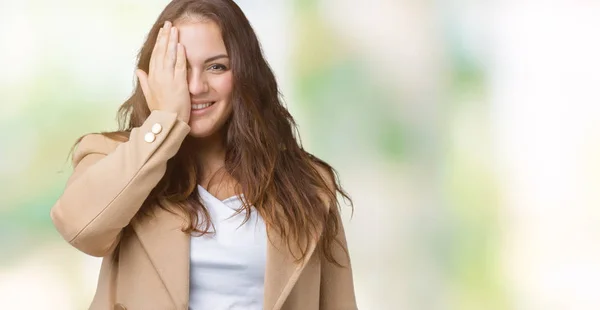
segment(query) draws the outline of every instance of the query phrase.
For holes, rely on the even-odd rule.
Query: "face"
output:
[[[231,96],[233,85],[232,73],[230,69],[230,61],[222,37],[221,31],[217,24],[211,21],[184,20],[173,25],[179,29],[179,41],[185,48],[188,65],[187,69],[188,77],[188,83],[192,108],[189,124],[191,128],[190,136],[200,138],[205,138],[221,132],[225,123],[232,113]]]

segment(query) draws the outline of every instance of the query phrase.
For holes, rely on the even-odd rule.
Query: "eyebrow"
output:
[[[219,54],[221,55],[214,56],[209,58],[205,60],[205,64],[221,58],[228,58],[228,56],[224,54]]]

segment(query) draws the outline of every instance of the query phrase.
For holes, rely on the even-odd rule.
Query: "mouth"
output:
[[[193,104],[191,106],[192,110],[202,110],[207,108],[216,103],[214,102],[207,102],[203,103]]]

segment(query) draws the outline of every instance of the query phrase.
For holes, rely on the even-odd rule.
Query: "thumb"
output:
[[[135,71],[135,75],[137,76],[139,83],[139,84],[146,99],[148,100],[150,94],[148,86],[148,75],[144,71],[140,69],[136,69]]]

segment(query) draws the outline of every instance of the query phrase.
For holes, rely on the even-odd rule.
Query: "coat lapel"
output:
[[[177,307],[187,307],[189,300],[190,245],[190,236],[180,230],[187,224],[183,215],[176,211],[176,215],[156,207],[155,216],[139,222],[134,221],[132,225],[151,261]],[[317,237],[309,240],[305,259],[300,262],[296,262],[283,238],[273,229],[266,228],[269,238],[267,245],[267,258],[265,270],[264,297],[263,309],[280,310],[299,277],[303,269],[315,250]],[[298,247],[292,247],[293,253],[299,253]]]
[[[267,248],[267,258],[265,274],[264,293],[264,303],[263,308],[266,309],[280,310],[299,277],[303,269],[313,253],[317,244],[313,239],[309,243],[306,258],[300,262],[296,262],[284,240],[273,230],[268,230],[270,241]],[[296,248],[294,250],[296,254],[299,249]]]
[[[306,255],[302,261],[296,262],[294,256],[299,257],[301,252],[298,246],[291,246],[291,252],[286,242],[276,230],[267,228],[269,239],[267,246],[267,257],[265,274],[264,293],[264,309],[280,310],[291,292],[304,268],[314,253],[317,243],[318,238],[321,234],[322,228],[316,232],[316,237],[310,239],[304,242],[305,246],[307,242]],[[292,251],[295,255],[291,255]]]
[[[189,277],[190,255],[190,236],[182,231],[182,227],[185,227],[186,223],[183,216],[179,214],[173,214],[157,207],[155,216],[139,222],[133,222],[132,225],[151,261],[172,298],[177,309],[187,309],[189,298]]]

